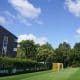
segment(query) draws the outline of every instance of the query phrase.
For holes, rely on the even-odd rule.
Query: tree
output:
[[[80,50],[80,43],[75,43],[74,48],[78,50]]]
[[[47,43],[43,45],[38,48],[37,61],[42,62],[40,61],[45,62],[50,62],[51,60],[51,55],[52,55],[54,51],[52,47],[49,43]]]
[[[64,42],[59,44],[59,48],[65,48],[70,49],[71,47],[69,46],[71,45],[65,42]]]
[[[78,59],[80,62],[80,43],[75,43],[74,48],[74,53],[77,57],[77,61]]]
[[[80,66],[80,43],[75,43],[74,47],[73,48],[74,52],[73,57],[72,64],[76,66]]]
[[[54,62],[59,62],[64,63],[64,67],[65,67],[69,66],[69,62],[70,58],[69,56],[71,49],[70,45],[68,43],[64,42],[58,45],[60,46],[55,50],[56,55],[55,56]]]
[[[15,57],[20,58],[26,58],[24,51],[19,47],[17,49],[17,56]]]
[[[34,59],[32,60],[36,59],[37,50],[36,47],[35,42],[34,44],[33,40],[24,40],[26,41],[22,40],[24,41],[20,42],[20,48],[23,52],[24,54],[25,52],[25,57],[30,59]]]

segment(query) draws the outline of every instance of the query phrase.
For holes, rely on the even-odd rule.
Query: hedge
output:
[[[51,63],[43,63],[35,61],[28,59],[15,58],[1,57],[0,58],[0,75],[1,75],[6,74],[12,74],[19,73],[32,72],[45,70],[49,70],[51,67]],[[3,73],[3,74],[1,72],[2,69]]]

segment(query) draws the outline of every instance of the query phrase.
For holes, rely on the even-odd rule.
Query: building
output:
[[[17,49],[17,37],[10,32],[6,29],[4,27],[0,26],[0,58],[2,55],[2,57],[6,56],[7,57],[16,57]]]

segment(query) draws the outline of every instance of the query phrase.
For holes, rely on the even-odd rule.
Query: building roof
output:
[[[17,37],[12,33],[2,26],[0,24],[0,29],[5,30],[6,31],[17,39]]]

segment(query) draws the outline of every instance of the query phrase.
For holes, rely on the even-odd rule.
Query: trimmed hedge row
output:
[[[0,75],[11,74],[22,73],[29,72],[33,72],[45,70],[49,70],[51,67],[51,63],[42,63],[30,60],[31,59],[23,59],[19,58],[21,59],[17,58],[11,58],[3,57],[5,58],[0,57]]]

